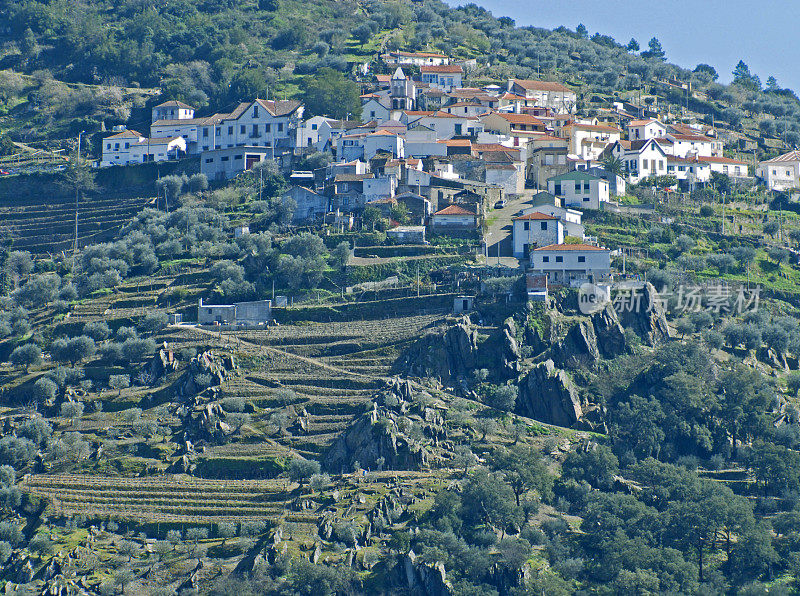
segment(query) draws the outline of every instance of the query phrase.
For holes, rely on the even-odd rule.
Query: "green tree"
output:
[[[515,498],[513,490],[499,475],[490,473],[484,470],[480,470],[473,473],[466,482],[462,495],[462,511],[465,521],[474,525],[484,525],[492,529],[504,529],[512,524],[519,524],[521,520],[521,511],[515,504]]]
[[[639,51],[640,47],[639,43],[638,42],[635,38],[631,38],[626,47],[627,51],[630,52],[635,52]]]
[[[41,361],[41,350],[38,345],[32,343],[28,343],[14,349],[9,358],[10,362],[15,366],[20,368],[24,368],[26,373],[28,372],[30,367],[37,364]]]
[[[656,37],[653,37],[648,44],[649,49],[641,54],[643,58],[652,59],[662,61],[666,61],[666,55],[660,42]]]
[[[526,445],[516,445],[509,448],[496,450],[491,459],[491,464],[494,469],[500,472],[513,491],[518,507],[520,503],[520,497],[528,491],[536,490],[541,498],[546,501],[552,497],[553,476],[549,473],[539,452]]]
[[[314,77],[306,77],[301,84],[302,98],[308,115],[326,115],[336,118],[356,118],[360,116],[361,112],[360,90],[358,84],[348,79],[340,72],[328,67],[324,67],[319,69]]]
[[[362,213],[362,222],[364,226],[369,228],[374,231],[376,225],[382,218],[382,214],[380,210],[376,207],[371,205],[367,205],[364,209]]]
[[[582,23],[577,26],[576,31],[577,35],[581,38],[584,39],[588,39],[588,31],[586,27]]]

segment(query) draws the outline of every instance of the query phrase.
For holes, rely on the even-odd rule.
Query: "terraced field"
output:
[[[0,226],[6,229],[10,237],[10,245],[16,250],[26,250],[36,254],[52,253],[70,249],[74,241],[74,229],[75,207],[74,199],[69,199],[48,197],[47,200],[22,203],[16,201],[9,203],[0,200]],[[79,204],[79,243],[82,247],[92,242],[102,241],[129,221],[150,200],[139,197],[128,198],[116,197],[114,198],[83,198]]]
[[[175,476],[160,476],[144,478],[131,478],[73,475],[34,475],[25,479],[22,488],[28,493],[48,498],[54,514],[68,515],[82,515],[92,518],[108,518],[131,519],[148,522],[201,523],[279,518],[286,507],[285,481],[269,480],[208,480]]]

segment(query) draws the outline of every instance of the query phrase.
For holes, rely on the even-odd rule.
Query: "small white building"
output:
[[[530,264],[532,272],[547,275],[548,282],[552,284],[570,285],[588,282],[596,283],[611,277],[610,249],[584,244],[557,244],[534,249],[530,255]]]
[[[362,106],[361,119],[363,123],[372,122],[376,122],[380,123],[389,120],[391,117],[391,111],[388,106],[391,101],[387,98],[381,98],[371,97]]]
[[[564,225],[558,217],[534,211],[514,218],[512,231],[514,256],[521,259],[528,258],[531,250],[538,247],[564,243],[565,230]]]
[[[448,92],[455,88],[462,88],[462,83],[463,71],[462,66],[451,64],[449,65],[426,65],[420,67],[422,82],[427,84],[431,87],[439,89]]]
[[[578,157],[583,160],[598,160],[601,154],[609,144],[619,141],[621,137],[621,131],[617,128],[600,124],[584,123],[571,123],[561,128],[561,135],[569,139],[569,153]]]
[[[193,107],[182,102],[173,100],[165,102],[154,107],[151,114],[152,118],[151,122],[155,122],[159,120],[184,120],[193,119],[195,110]]]
[[[536,212],[556,217],[560,220],[564,227],[565,236],[569,236],[583,240],[585,233],[585,229],[582,223],[582,212],[578,210],[564,207],[554,204],[543,203],[523,210],[523,215],[530,213]]]
[[[473,212],[459,205],[452,204],[434,213],[432,217],[432,221],[434,229],[443,228],[468,229],[473,229],[477,227],[478,219],[477,215]]]
[[[186,141],[183,137],[151,138],[146,138],[136,131],[124,131],[103,140],[103,152],[100,164],[102,167],[174,160],[178,159],[186,153],[187,147]]]
[[[233,147],[228,148],[205,151],[200,156],[201,173],[207,176],[208,180],[224,180],[233,178],[241,173],[249,170],[258,163],[272,158],[272,148],[260,147]]]
[[[398,226],[392,229],[386,230],[387,239],[399,244],[424,244],[426,241],[425,233],[426,229],[425,226],[419,225],[421,226]]]
[[[776,190],[781,191],[798,188],[800,187],[800,151],[794,150],[774,158],[759,163],[756,169],[756,176],[764,182],[770,190]]]
[[[661,138],[665,136],[667,132],[667,127],[657,120],[649,119],[644,120],[631,120],[627,125],[628,140],[632,141],[637,140],[645,140],[653,138]]]
[[[609,201],[609,185],[608,181],[590,174],[584,171],[575,171],[548,179],[548,192],[563,199],[563,203],[566,207],[590,209],[600,209],[602,203]]]
[[[271,300],[265,300],[235,303],[230,305],[217,305],[205,304],[200,297],[198,305],[198,324],[203,325],[213,324],[232,325],[261,325],[268,324],[271,319]]]
[[[550,108],[558,113],[570,113],[575,110],[577,103],[577,94],[560,83],[546,81],[511,79],[508,83],[507,92],[513,94],[518,95],[528,100],[533,100],[533,105]]]
[[[717,172],[729,176],[733,181],[753,178],[749,173],[749,166],[748,162],[724,157],[710,156],[702,157],[702,160],[708,163],[712,172]]]

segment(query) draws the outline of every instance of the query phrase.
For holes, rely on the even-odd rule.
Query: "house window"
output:
[[[111,149],[111,145],[109,142],[106,146],[106,147],[109,151]]]
[[[588,202],[590,201],[590,197],[584,197],[583,200],[583,202]]]
[[[642,161],[643,169],[647,169],[648,167],[648,161],[647,159],[643,159]]]
[[[203,131],[203,138],[208,138],[209,134],[207,133],[209,132],[207,128],[204,128]]]
[[[283,123],[279,123],[278,122],[277,127],[278,132],[282,132],[283,130]]]
[[[541,222],[541,230],[546,231],[548,226],[547,223],[548,222]]]
[[[257,104],[255,107],[254,105],[253,116],[254,118],[258,118],[259,116],[259,112]]]
[[[659,170],[663,170],[664,168],[664,164],[663,160],[659,160],[658,165]]]
[[[246,134],[246,127],[245,125],[241,125],[240,128],[240,134]]]
[[[576,181],[575,184],[575,194],[580,194],[581,192],[581,183],[580,181]]]
[[[549,263],[549,256],[543,256],[542,258],[542,262],[545,263]]]
[[[585,256],[578,256],[577,259],[579,263],[585,263]]]
[[[311,125],[312,130],[317,130],[318,125],[316,124],[312,124],[312,127]]]
[[[269,133],[271,132],[271,124],[266,124],[265,127],[266,132]]]
[[[233,126],[229,126],[228,129],[228,133],[226,134],[230,135],[228,136],[233,135],[234,129],[234,127]]]
[[[216,127],[215,131],[215,135],[219,136],[220,134],[221,136],[221,127]]]
[[[205,163],[213,163],[214,159],[212,158],[207,158],[205,161]]]
[[[556,256],[556,263],[562,263],[563,261],[563,256]]]
[[[589,193],[590,191],[590,183],[587,181],[585,181],[583,187],[584,194],[585,193]]]
[[[125,149],[129,149],[130,145],[129,141],[128,143],[127,141],[125,144]]]
[[[119,150],[119,143],[115,143],[114,146],[114,148],[115,150]]]
[[[221,156],[221,161],[224,162],[230,161],[229,160],[229,156],[223,156],[222,158]]]
[[[560,183],[556,183],[554,186],[554,193],[555,195],[559,195],[562,194],[561,184]]]
[[[523,222],[523,229],[524,231],[528,231],[529,229],[529,222],[525,221],[527,222]]]
[[[235,160],[239,160],[243,159],[243,155],[236,155],[234,158]]]

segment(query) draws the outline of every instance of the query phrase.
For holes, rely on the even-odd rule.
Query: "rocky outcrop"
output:
[[[231,371],[235,370],[237,366],[232,355],[221,355],[209,350],[198,355],[191,360],[185,372],[177,383],[177,394],[183,397],[194,396],[210,388],[221,385],[225,380]],[[199,378],[210,377],[210,384],[198,383]]]
[[[577,391],[572,381],[564,371],[557,368],[552,360],[548,360],[537,365],[521,380],[519,388],[519,396],[516,403],[516,413],[544,422],[560,426],[573,426],[582,416],[582,409]]]
[[[618,319],[616,312],[609,302],[605,307],[592,315],[591,319],[596,338],[597,346],[601,355],[606,358],[613,358],[622,354],[626,351],[626,343],[624,330]]]
[[[163,347],[155,354],[146,368],[147,368],[154,379],[158,379],[165,375],[178,370],[178,362],[172,350],[168,348],[165,341]]]
[[[462,318],[457,324],[447,327],[441,327],[428,333],[415,342],[403,358],[402,367],[409,376],[437,378],[444,385],[452,385],[457,379],[467,377],[470,371],[475,367],[478,348],[476,330],[470,328],[468,319]]]
[[[569,329],[566,336],[553,347],[553,359],[560,367],[569,368],[591,367],[599,360],[600,356],[593,324],[588,320],[582,320]]]
[[[616,310],[619,320],[623,327],[630,328],[648,345],[653,346],[666,340],[670,337],[663,305],[654,286],[648,282],[642,289],[637,291],[630,300],[617,300],[617,306]]]
[[[374,398],[372,410],[357,418],[352,424],[333,444],[322,459],[323,468],[333,473],[346,473],[351,471],[356,461],[364,469],[377,469],[380,459],[386,469],[404,470],[418,469],[427,465],[431,456],[431,448],[436,446],[447,437],[441,409],[424,405],[433,399],[411,401],[411,385],[406,381],[388,381],[387,387]]]
[[[443,562],[431,563],[426,563],[420,560],[413,550],[400,556],[395,571],[396,576],[393,582],[410,596],[449,596],[454,593],[452,586],[446,577],[445,568]]]
[[[501,369],[508,375],[515,375],[519,373],[519,365],[521,357],[519,347],[516,338],[516,325],[513,318],[509,317],[504,323],[501,329],[501,339],[500,362]]]

